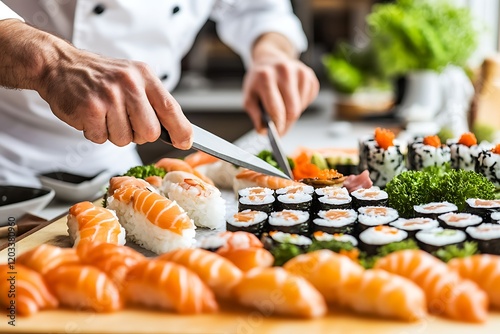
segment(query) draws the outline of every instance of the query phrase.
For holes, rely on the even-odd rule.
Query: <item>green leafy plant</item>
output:
[[[368,257],[366,253],[362,253],[360,257],[360,264],[366,269],[373,268],[377,260],[394,252],[402,250],[411,249],[419,249],[416,243],[413,239],[408,239],[403,241],[391,243],[380,247],[376,255],[369,256]]]
[[[274,167],[281,170],[271,151],[267,150],[263,150],[257,154],[257,157],[265,161]],[[287,157],[287,159],[291,169],[295,168],[294,167],[294,163],[292,159]]]
[[[273,247],[270,251],[274,258],[274,266],[281,266],[291,259],[305,252],[302,249],[296,245],[291,243],[280,243],[275,247]]]
[[[165,169],[158,167],[156,167],[152,164],[148,165],[131,167],[124,175],[125,176],[129,176],[144,179],[151,176],[157,176],[164,177],[166,173]]]
[[[449,245],[442,248],[433,253],[433,255],[445,262],[449,262],[451,260],[455,258],[462,258],[471,256],[478,253],[477,242],[465,242],[461,248],[456,245]]]

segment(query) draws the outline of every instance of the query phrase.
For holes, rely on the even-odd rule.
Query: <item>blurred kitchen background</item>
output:
[[[451,0],[447,2],[467,12],[450,12],[449,8],[432,8],[428,21],[422,21],[418,9],[409,17],[394,11],[381,10],[377,17],[371,17],[378,5],[404,7],[404,3],[418,3],[418,1],[344,0],[291,0],[294,10],[301,21],[309,41],[309,49],[300,58],[314,70],[321,82],[321,93],[305,113],[310,115],[327,110],[332,113],[332,122],[343,120],[355,122],[376,122],[380,119],[393,120],[396,125],[404,127],[410,125],[417,129],[428,128],[428,121],[435,122],[439,117],[449,120],[458,114],[461,118],[465,108],[468,125],[472,126],[477,119],[487,120],[497,131],[500,127],[500,91],[495,95],[500,77],[500,60],[495,57],[499,47],[499,21],[500,11],[499,0]],[[230,141],[235,140],[253,128],[242,106],[241,86],[244,70],[241,59],[218,39],[213,22],[208,22],[201,31],[192,50],[183,60],[183,74],[180,83],[173,93],[191,122],[207,129]],[[387,48],[385,54],[379,52],[375,57],[393,66],[382,66],[383,70],[392,71],[389,81],[384,73],[382,81],[377,78],[377,66],[366,60],[373,60],[379,38],[372,41],[374,24],[382,34],[392,22],[400,31],[388,32],[396,35]],[[156,160],[162,156],[183,156],[185,152],[174,150],[167,152],[164,144],[158,142],[139,146],[139,152],[146,163]],[[424,54],[416,57],[429,59],[429,63],[412,64],[406,53],[396,54],[399,42],[408,54],[413,46]],[[460,70],[439,67],[430,54],[460,66]],[[449,87],[442,97],[436,95],[435,85],[445,85]],[[440,36],[446,35],[451,40],[434,41],[433,32]],[[432,24],[436,17],[442,17],[441,26],[433,28]],[[446,50],[453,41],[456,46],[465,50]],[[467,18],[468,13],[473,19],[473,35]],[[447,114],[435,116],[442,109],[447,109]],[[427,119],[415,119],[415,115],[426,115]],[[442,124],[435,125],[436,132],[443,129]],[[464,125],[459,120],[456,126],[461,129]],[[483,130],[492,137],[492,129]],[[368,24],[370,18],[376,23]],[[442,102],[453,100],[454,104]],[[443,2],[435,0],[430,4]]]

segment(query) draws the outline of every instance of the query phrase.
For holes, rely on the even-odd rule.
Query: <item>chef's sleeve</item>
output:
[[[289,0],[220,0],[216,1],[210,18],[216,22],[217,33],[221,40],[241,56],[245,66],[249,66],[251,59],[251,50],[254,43],[257,38],[264,33],[273,32],[279,33],[285,36],[292,44],[299,53],[307,50],[307,39],[302,28],[301,22],[294,14]]]
[[[18,19],[24,22],[23,18],[21,17],[7,6],[2,2],[0,0],[0,20],[9,19]]]

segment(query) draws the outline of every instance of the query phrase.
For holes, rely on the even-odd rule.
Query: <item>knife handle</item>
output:
[[[159,139],[167,143],[172,145],[172,141],[170,136],[168,132],[162,124],[161,127],[161,133]]]

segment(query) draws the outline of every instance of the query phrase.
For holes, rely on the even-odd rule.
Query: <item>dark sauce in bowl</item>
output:
[[[83,182],[89,181],[93,179],[101,173],[103,172],[100,172],[91,176],[86,176],[74,174],[66,172],[62,172],[59,171],[55,172],[51,172],[39,175],[41,176],[64,182],[75,184],[79,184]]]
[[[0,206],[4,206],[17,203],[22,202],[43,196],[49,193],[51,191],[47,189],[30,188],[30,187],[15,186],[1,185],[0,188]]]

